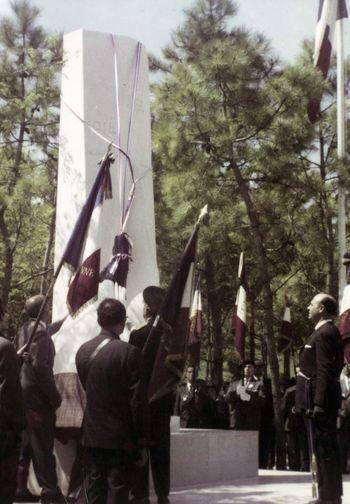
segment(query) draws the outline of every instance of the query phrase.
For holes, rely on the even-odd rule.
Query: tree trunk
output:
[[[251,198],[248,187],[236,163],[232,161],[231,166],[243,200],[245,204],[256,248],[257,256],[257,264],[262,282],[263,310],[263,324],[267,347],[268,361],[271,374],[272,390],[274,410],[276,435],[276,452],[277,457],[276,464],[277,469],[284,469],[286,465],[285,443],[284,436],[284,429],[281,406],[281,389],[278,358],[275,344],[274,333],[273,310],[273,296],[271,288],[271,280],[269,275],[268,260],[260,227],[260,223]]]
[[[45,272],[49,269],[49,265],[50,259],[54,238],[55,228],[56,213],[57,212],[53,211],[51,217],[49,228],[49,234],[46,247],[44,259],[42,268]],[[47,288],[47,277],[49,273],[44,273],[41,280],[40,289],[40,294],[44,294]]]
[[[11,246],[11,242],[8,229],[6,223],[4,216],[5,212],[5,208],[0,208],[0,233],[2,237],[4,248],[3,264],[4,264],[3,270],[2,291],[1,295],[2,299],[3,308],[5,311],[8,303],[11,286],[13,270],[13,251]]]
[[[249,328],[249,357],[251,361],[255,361],[255,307],[254,300],[251,300],[250,304],[251,308],[251,314]]]
[[[284,352],[284,377],[285,385],[290,379],[290,361],[291,353],[290,349],[289,349]]]
[[[221,323],[221,310],[220,303],[218,299],[215,281],[214,266],[210,253],[208,251],[205,256],[205,272],[207,285],[208,299],[208,306],[211,314],[213,331],[212,335],[213,361],[212,378],[217,388],[221,390],[223,377],[222,375],[223,371],[223,347]]]

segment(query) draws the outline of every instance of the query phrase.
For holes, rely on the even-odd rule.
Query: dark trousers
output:
[[[53,453],[54,441],[55,412],[51,410],[44,412],[38,412],[30,410],[26,412],[28,426],[23,436],[23,440],[20,455],[18,471],[18,490],[22,491],[26,489],[30,462],[32,459],[35,475],[42,490],[41,496],[48,496],[60,494],[57,484],[56,465],[55,458]]]
[[[314,449],[317,465],[317,473],[319,496],[320,500],[332,500],[339,499],[342,494],[342,476],[341,465],[336,426],[337,414],[332,412],[321,415],[317,418],[311,421],[312,422]]]
[[[89,463],[88,478],[86,490],[87,494],[87,499],[89,504],[127,504],[128,500],[130,485],[130,477],[132,470],[132,460],[130,455],[122,450],[113,450],[98,448],[87,448],[90,461]]]
[[[268,426],[264,426],[260,427],[259,434],[259,468],[264,469],[269,468],[273,468],[275,464],[275,434],[274,430],[273,425]]]
[[[341,419],[342,421],[338,433],[340,450],[341,454],[341,458],[342,470],[343,474],[348,472],[347,465],[348,467],[348,460],[350,452],[350,417],[346,417]]]
[[[0,439],[0,504],[12,504],[14,501],[15,491],[16,491],[18,458],[19,454],[19,443],[15,442],[12,443],[4,439]]]
[[[155,492],[158,498],[161,499],[168,497],[170,490],[170,413],[159,411],[153,414],[151,426],[151,434],[152,444],[149,450],[149,461],[150,461]],[[132,484],[132,496],[138,499],[149,498],[149,462],[142,467],[138,467],[134,469]]]
[[[303,423],[301,426],[302,428],[289,431],[286,431],[286,443],[288,459],[288,465],[290,470],[295,471],[309,471],[310,465],[308,443],[307,439],[307,435]]]

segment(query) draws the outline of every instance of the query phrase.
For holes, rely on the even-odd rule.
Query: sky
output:
[[[184,20],[184,9],[188,9],[194,4],[194,0],[35,0],[31,2],[41,9],[41,23],[47,30],[69,32],[81,28],[89,30],[104,32],[111,32],[121,35],[126,35],[141,41],[151,53],[160,56],[162,47],[169,43],[172,31],[176,29]],[[283,61],[292,62],[300,51],[303,39],[314,37],[318,6],[318,0],[235,0],[239,14],[235,17],[234,24],[243,25],[250,30],[264,33],[269,40],[274,51]],[[350,53],[350,18],[344,22],[346,46],[346,54]],[[0,0],[0,12],[3,16],[10,11],[10,0]]]

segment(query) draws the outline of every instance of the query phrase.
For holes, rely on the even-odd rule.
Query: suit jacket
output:
[[[330,411],[336,411],[340,408],[341,402],[341,392],[339,378],[343,366],[344,358],[344,354],[343,345],[339,331],[332,322],[327,322],[311,334],[300,354],[300,372],[305,376],[310,379],[309,384],[307,379],[300,375],[297,376],[296,393],[296,409],[301,410],[312,409],[315,404]],[[307,396],[307,387],[310,387],[311,403],[308,405]]]
[[[145,398],[140,395],[138,386],[142,364],[142,356],[139,350],[131,345],[119,340],[118,336],[106,330],[102,330],[99,335],[81,346],[76,355],[76,362],[79,378],[86,392],[86,406],[83,423],[83,445],[90,447],[113,449],[130,449],[137,444],[144,444],[148,435]],[[108,341],[102,348],[98,347],[104,341]],[[101,349],[96,353],[97,347]]]
[[[17,354],[12,343],[0,335],[0,438],[8,439],[12,437],[11,434],[17,434],[25,427],[25,418],[23,400],[19,376],[19,366]]]
[[[162,332],[160,327],[155,328],[152,333],[151,340],[147,339],[152,329],[154,320],[150,319],[147,323],[131,332],[129,339],[129,343],[139,349],[143,353],[142,386],[143,393],[147,395],[148,384],[152,374],[153,368],[157,353]],[[149,404],[148,409],[151,432],[151,437],[153,442],[161,441],[163,438],[168,436],[171,415],[173,411],[174,403],[174,394],[168,394]]]
[[[25,408],[40,412],[45,412],[49,409],[57,409],[61,402],[61,398],[56,387],[53,374],[53,367],[55,352],[54,345],[50,337],[47,333],[46,325],[40,321],[28,351],[30,358],[22,363],[20,376]],[[31,319],[19,328],[15,344],[17,351],[27,342],[35,323],[35,319]]]

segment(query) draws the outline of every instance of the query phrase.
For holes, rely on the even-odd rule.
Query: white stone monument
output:
[[[129,265],[126,294],[126,305],[137,296],[128,318],[137,319],[138,309],[142,304],[141,292],[148,285],[159,285],[159,277],[156,254],[153,186],[151,160],[151,122],[149,98],[148,61],[145,49],[141,44],[130,38],[79,30],[64,36],[64,64],[62,73],[57,208],[55,246],[55,269],[59,263],[80,211],[86,200],[97,173],[97,164],[104,156],[111,141],[129,154],[133,170],[133,178],[125,156],[116,149],[111,149],[117,159],[111,168],[113,198],[105,201],[103,210],[108,216],[99,222],[103,229],[103,244],[101,250],[101,270],[111,259],[114,237],[122,231],[121,216],[126,205],[133,180],[137,180],[135,194],[125,230],[132,245],[132,260]],[[62,405],[57,414],[57,427],[80,427],[84,406],[75,366],[75,353],[82,343],[99,332],[96,316],[97,300],[75,318],[68,317],[57,334],[53,338],[56,349],[54,369],[56,382],[63,399]],[[59,320],[67,315],[66,297],[71,273],[64,266],[55,285],[53,295],[53,321]],[[59,482],[63,492],[67,492],[70,470],[74,458],[75,442],[70,442],[64,446],[56,442]],[[114,284],[107,280],[100,289],[97,298],[115,295]],[[32,489],[38,492],[37,484],[32,481]]]

